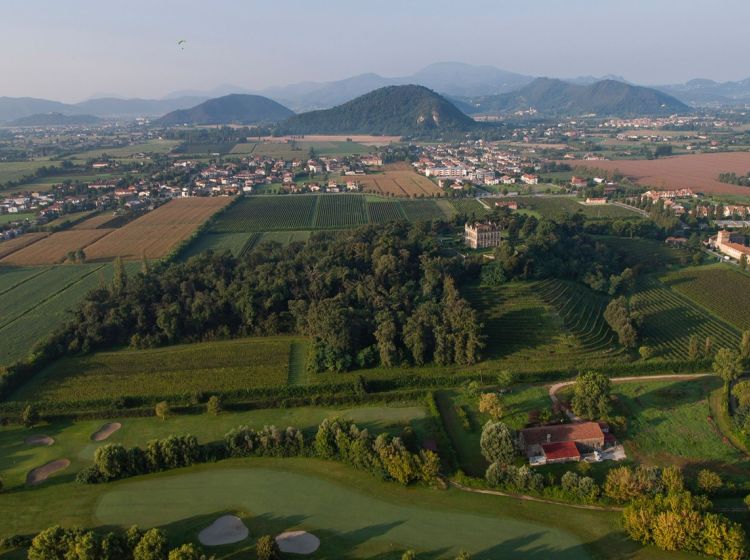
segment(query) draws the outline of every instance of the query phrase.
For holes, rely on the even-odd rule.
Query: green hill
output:
[[[334,108],[303,113],[290,118],[281,125],[281,130],[286,133],[297,134],[363,134],[408,135],[427,133],[435,131],[464,131],[475,127],[476,123],[445,98],[425,87],[413,85],[403,85],[380,88]]]
[[[154,122],[159,125],[176,125],[185,124],[198,125],[221,124],[242,124],[271,123],[281,121],[295,114],[291,110],[276,102],[263,96],[242,94],[231,94],[223,97],[211,99],[189,109],[177,110],[169,113]]]
[[[543,114],[587,114],[627,116],[632,115],[658,115],[690,112],[690,108],[672,96],[651,88],[635,86],[614,80],[604,80],[588,85],[578,85],[555,79],[539,78],[528,85],[516,91],[499,95],[479,97],[473,100],[474,111],[478,113],[499,113],[533,109]]]
[[[80,125],[88,125],[100,123],[101,119],[91,115],[66,115],[56,112],[50,113],[41,113],[19,118],[11,122],[10,125],[15,126],[57,126]]]

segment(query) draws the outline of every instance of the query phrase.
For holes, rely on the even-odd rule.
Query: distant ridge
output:
[[[156,120],[153,124],[162,125],[177,125],[184,124],[199,125],[222,124],[245,124],[272,123],[284,120],[294,114],[291,110],[276,102],[263,96],[244,94],[231,94],[219,98],[211,99],[191,108],[171,112]]]
[[[675,98],[656,89],[635,86],[614,80],[603,80],[587,85],[572,84],[561,80],[545,78],[539,78],[519,90],[504,94],[477,98],[472,100],[474,113],[503,113],[534,109],[539,113],[547,115],[567,115],[594,114],[606,116],[660,115],[689,112],[691,108]]]
[[[99,123],[103,119],[90,115],[65,115],[58,112],[42,113],[20,118],[10,122],[9,125],[14,126],[61,126],[84,125],[90,125]]]
[[[477,126],[475,122],[444,97],[425,87],[414,85],[403,85],[380,88],[334,108],[303,113],[292,117],[280,125],[283,132],[297,134],[361,134],[412,135],[438,131],[465,131]]]

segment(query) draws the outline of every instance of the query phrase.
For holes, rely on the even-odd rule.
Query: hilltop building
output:
[[[605,434],[606,426],[595,422],[582,422],[578,423],[555,425],[527,428],[520,431],[518,444],[526,454],[532,464],[543,464],[572,461],[580,461],[583,454],[601,450],[605,448],[605,443],[612,443],[613,437],[609,434]]]
[[[466,245],[473,249],[492,247],[499,246],[501,241],[501,229],[499,225],[491,222],[480,222],[468,223],[465,224],[465,241]]]

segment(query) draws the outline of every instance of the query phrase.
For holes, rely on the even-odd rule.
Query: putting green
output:
[[[280,530],[305,529],[319,536],[323,544],[313,558],[336,558],[344,550],[358,559],[407,548],[415,548],[442,557],[452,556],[461,548],[470,551],[476,559],[556,557],[562,559],[583,559],[591,557],[572,533],[501,512],[499,503],[485,496],[486,514],[436,507],[436,501],[460,501],[464,498],[457,489],[446,492],[416,488],[394,490],[392,484],[382,495],[365,490],[360,491],[340,483],[310,474],[291,470],[249,466],[244,468],[231,468],[209,469],[118,483],[101,496],[94,514],[101,524],[125,526],[135,524],[145,527],[169,525],[219,512],[236,511],[248,512],[250,516],[246,521],[253,536],[253,519],[274,520]]]

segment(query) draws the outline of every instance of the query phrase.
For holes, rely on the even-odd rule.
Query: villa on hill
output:
[[[473,249],[495,247],[500,245],[501,241],[501,227],[493,222],[477,222],[471,223],[467,222],[465,225],[465,234],[464,239],[467,246]]]
[[[750,248],[744,244],[745,240],[744,236],[725,230],[720,230],[715,237],[710,238],[709,245],[716,250],[729,257],[738,261],[742,260],[743,256],[750,260]]]

